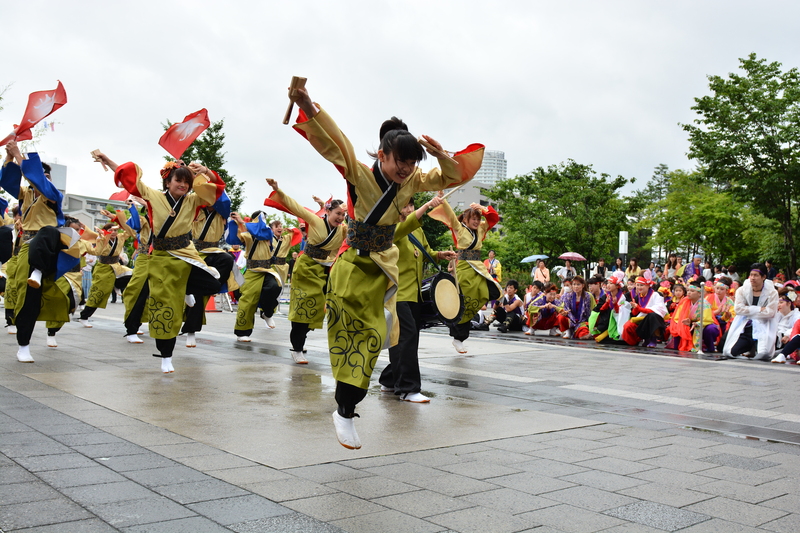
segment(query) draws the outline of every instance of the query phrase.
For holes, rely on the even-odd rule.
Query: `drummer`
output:
[[[400,329],[398,344],[389,349],[390,362],[381,373],[379,380],[382,392],[398,395],[400,400],[415,403],[427,403],[431,400],[421,393],[421,379],[418,358],[419,332],[421,328],[420,317],[420,293],[423,271],[423,249],[438,261],[456,259],[456,253],[452,251],[442,251],[434,252],[429,246],[420,222],[422,216],[429,210],[442,204],[443,200],[441,193],[415,211],[413,197],[401,211],[401,221],[396,228],[393,242],[398,248],[399,288],[397,296],[397,313]]]

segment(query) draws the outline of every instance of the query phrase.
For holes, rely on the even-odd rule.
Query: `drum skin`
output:
[[[435,326],[441,324],[458,324],[464,312],[464,302],[453,276],[445,272],[439,272],[434,276],[423,280],[421,286],[421,321],[424,328]]]

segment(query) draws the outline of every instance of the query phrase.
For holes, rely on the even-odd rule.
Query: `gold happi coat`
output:
[[[347,231],[347,224],[341,224],[334,228],[329,226],[326,221],[310,211],[279,189],[270,195],[270,199],[274,200],[283,205],[294,216],[300,218],[306,223],[307,233],[306,243],[317,247],[327,239],[332,231],[336,232],[332,238],[319,248],[328,252],[328,256],[324,259],[312,259],[323,266],[331,266],[345,238]]]
[[[399,324],[396,317],[395,303],[399,277],[397,263],[399,250],[392,243],[386,250],[358,254],[355,248],[350,248],[341,255],[331,271],[328,298],[328,341],[334,376],[337,380],[362,388],[368,388],[371,374],[381,349],[396,345],[399,337]],[[348,212],[352,221],[363,222],[384,194],[379,181],[385,178],[357,160],[353,146],[325,110],[321,109],[314,117],[293,125],[319,153],[334,165],[352,187]],[[446,158],[439,159],[440,167],[425,173],[418,168],[400,184],[392,203],[377,221],[376,226],[394,226],[399,222],[400,212],[416,192],[441,190],[470,180],[481,166],[484,146],[472,145],[465,150],[454,155],[458,165]],[[384,240],[393,233],[393,228],[386,228],[378,233]],[[393,185],[383,182],[384,187]]]

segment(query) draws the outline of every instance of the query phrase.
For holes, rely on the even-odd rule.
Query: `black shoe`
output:
[[[498,331],[502,333],[506,333],[508,332],[508,328],[506,324],[501,324],[501,325],[497,327]]]

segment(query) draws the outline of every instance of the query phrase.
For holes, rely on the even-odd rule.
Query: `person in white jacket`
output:
[[[767,280],[767,270],[764,264],[756,263],[751,266],[748,278],[736,292],[734,307],[736,315],[729,329],[723,350],[723,355],[729,358],[752,358],[760,360],[771,360],[775,350],[775,343],[779,318],[777,310],[779,297],[772,281]]]
[[[781,349],[789,340],[789,336],[795,324],[800,317],[800,310],[796,309],[792,300],[789,296],[790,292],[783,289],[779,290],[778,314],[777,312],[778,320],[776,336],[776,349]]]

